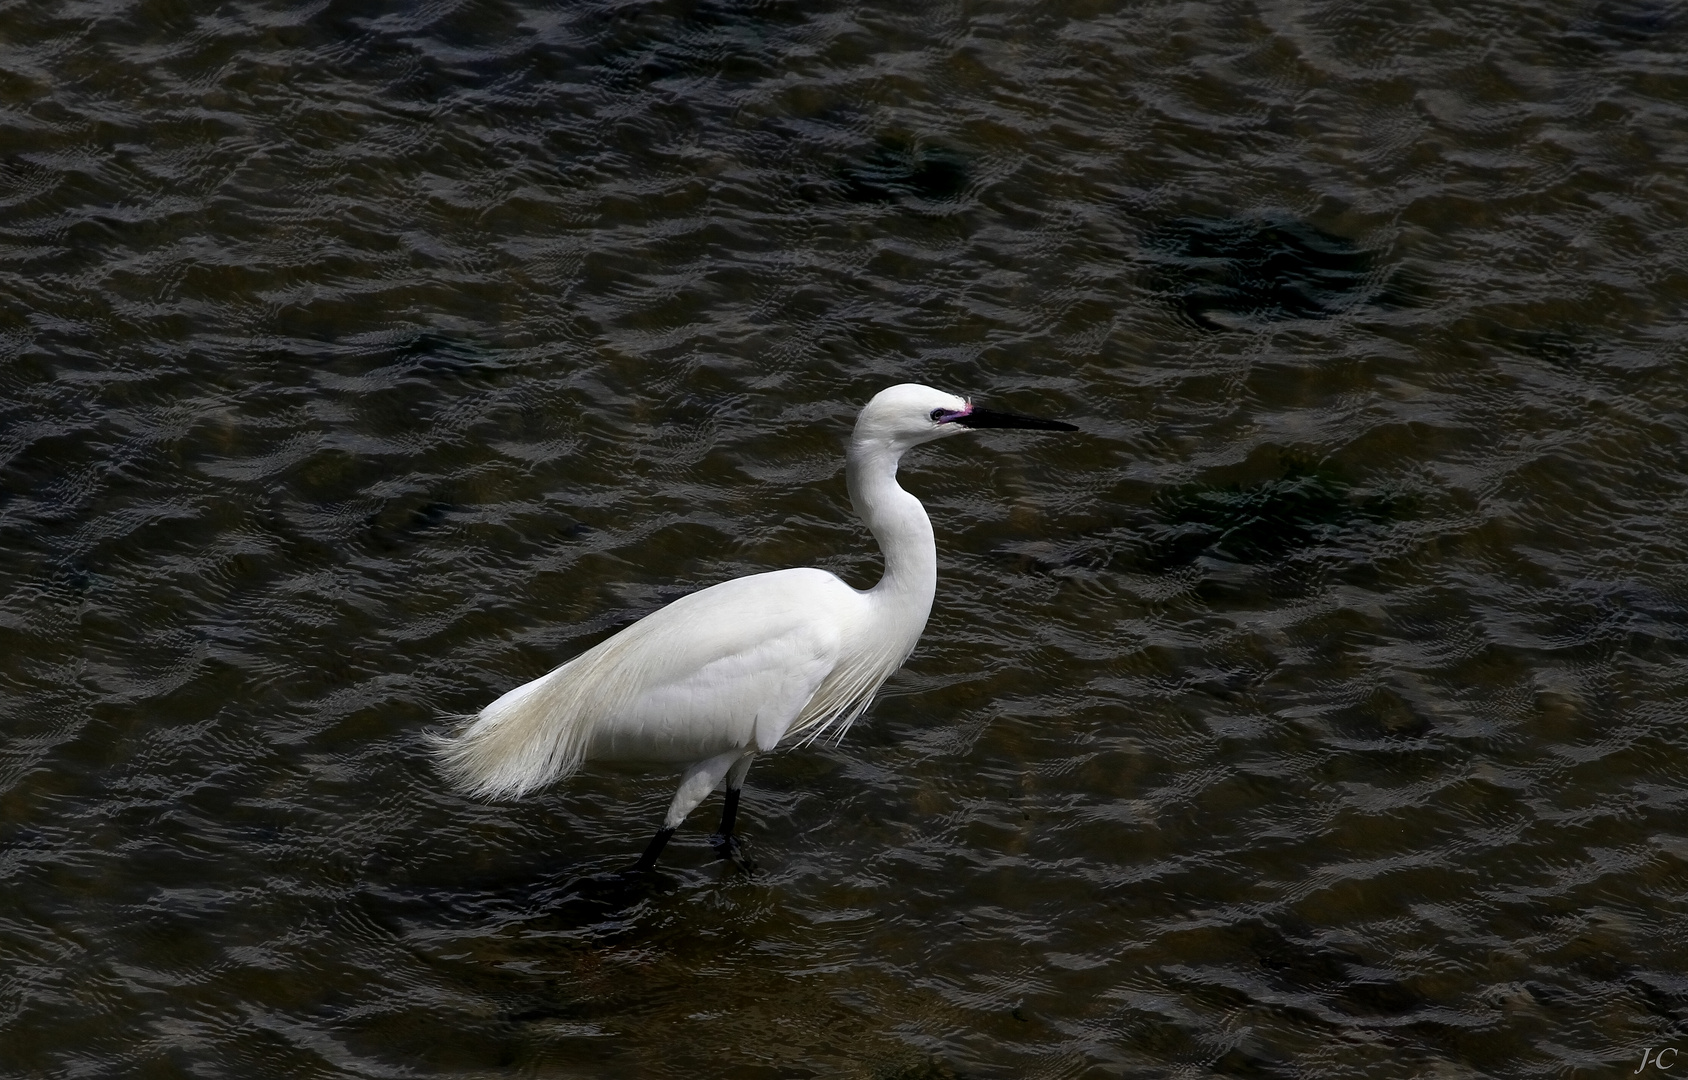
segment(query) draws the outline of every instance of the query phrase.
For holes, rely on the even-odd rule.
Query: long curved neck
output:
[[[847,483],[854,507],[880,544],[885,562],[885,574],[869,594],[919,613],[922,627],[935,594],[937,569],[934,535],[929,518],[919,500],[900,487],[895,477],[901,451],[880,440],[853,439],[847,455]]]

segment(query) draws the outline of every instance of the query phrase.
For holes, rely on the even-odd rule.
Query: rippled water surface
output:
[[[1649,1047],[1688,1044],[1688,5],[1660,0],[1549,3],[657,0],[650,2],[14,2],[0,5],[0,1072],[21,1077],[1479,1077],[1623,1076]],[[685,591],[752,571],[817,564],[865,586],[880,564],[844,493],[841,449],[856,409],[880,387],[911,378],[1081,425],[1073,436],[988,433],[915,451],[902,475],[935,518],[940,596],[921,648],[842,743],[763,757],[748,777],[744,831],[759,874],[713,860],[714,798],[683,827],[650,887],[609,885],[662,818],[673,776],[600,767],[521,803],[474,803],[444,788],[422,737]]]

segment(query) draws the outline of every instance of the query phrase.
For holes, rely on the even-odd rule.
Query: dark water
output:
[[[1646,1048],[1688,1044],[1688,6],[1656,0],[1529,4],[968,2],[150,3],[0,5],[0,1073],[23,1077],[1591,1077],[1629,1074]],[[681,831],[653,888],[608,886],[662,816],[672,777],[599,769],[522,804],[473,804],[442,788],[419,738],[682,592],[742,573],[813,563],[867,584],[878,558],[843,494],[840,446],[860,402],[908,378],[1082,424],[1075,437],[985,435],[915,452],[903,476],[935,516],[941,595],[921,649],[842,745],[767,757],[749,774],[745,831],[758,876],[712,860],[713,799]]]

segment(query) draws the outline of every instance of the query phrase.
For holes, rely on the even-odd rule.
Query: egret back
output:
[[[435,740],[445,770],[459,786],[482,796],[515,796],[566,776],[587,759],[692,762],[731,750],[770,751],[789,730],[842,733],[911,650],[921,626],[885,635],[872,600],[822,570],[794,569],[731,580],[676,600],[542,677],[504,694],[452,735]]]

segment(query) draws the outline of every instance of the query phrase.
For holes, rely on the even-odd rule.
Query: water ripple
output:
[[[1613,1075],[1688,1030],[1682,905],[1688,893],[1683,465],[1684,11],[1661,0],[1415,10],[1394,4],[847,6],[763,0],[273,5],[28,4],[0,13],[0,548],[0,1021],[16,1073],[818,1075],[887,1077]],[[713,862],[696,821],[651,889],[615,884],[669,797],[671,777],[601,768],[522,804],[471,804],[441,786],[420,736],[680,594],[739,573],[818,564],[862,585],[878,566],[843,490],[839,445],[861,400],[907,378],[1077,420],[1084,433],[1059,444],[988,436],[911,455],[904,480],[930,507],[940,543],[940,600],[919,651],[845,742],[759,761],[745,795],[754,878]]]

